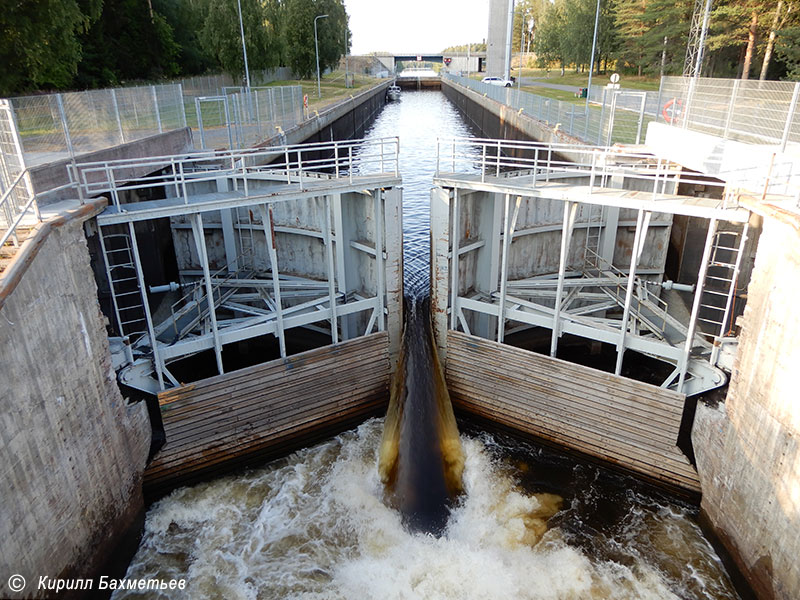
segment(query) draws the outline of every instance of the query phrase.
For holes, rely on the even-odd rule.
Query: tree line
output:
[[[8,3],[0,13],[0,97],[42,90],[79,89],[115,86],[127,81],[164,79],[214,72],[227,72],[235,76],[244,75],[244,66],[237,0],[27,0]],[[314,16],[328,14],[327,18],[318,20],[320,68],[335,67],[350,45],[348,19],[342,0],[240,0],[249,68],[253,70],[287,66],[299,77],[309,77],[316,69],[314,41]]]
[[[703,76],[774,79],[800,79],[800,13],[792,0],[714,0],[706,44]],[[598,72],[611,68],[632,74],[652,76],[682,74],[695,0],[600,0],[599,26],[595,62]],[[519,0],[515,8],[514,38],[512,48],[517,51],[521,43],[536,53],[541,66],[554,65],[586,72],[590,63],[597,0]]]

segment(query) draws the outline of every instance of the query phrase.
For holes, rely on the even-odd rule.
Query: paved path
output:
[[[548,88],[570,92],[577,93],[580,86],[551,83],[546,79],[538,78],[522,77],[521,82],[522,86],[535,86]]]

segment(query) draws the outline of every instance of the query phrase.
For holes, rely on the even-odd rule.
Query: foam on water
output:
[[[550,494],[528,494],[517,487],[510,471],[492,455],[484,440],[464,437],[466,493],[455,508],[443,537],[407,533],[397,512],[384,506],[376,463],[383,422],[374,418],[351,432],[250,473],[178,490],[150,508],[144,538],[127,577],[187,578],[186,598],[426,599],[549,599],[722,597],[709,590],[708,594],[685,596],[685,577],[698,577],[705,589],[708,573],[679,573],[677,578],[650,563],[645,555],[660,543],[655,538],[666,536],[672,544],[706,545],[703,540],[689,539],[679,522],[686,519],[677,509],[646,507],[624,527],[626,539],[618,540],[626,560],[599,560],[573,544],[559,527],[546,529],[546,521],[559,507],[560,499]],[[136,597],[135,593],[118,593],[115,598]]]

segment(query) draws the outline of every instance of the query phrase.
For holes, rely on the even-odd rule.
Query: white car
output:
[[[481,81],[488,84],[493,85],[505,87],[513,87],[513,80],[504,79],[499,77],[484,77]]]

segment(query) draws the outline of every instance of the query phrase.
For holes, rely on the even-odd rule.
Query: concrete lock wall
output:
[[[797,370],[800,363],[800,321],[796,302],[800,295],[800,221],[795,217],[783,220],[765,217],[744,315],[738,354],[725,403],[718,406],[698,404],[692,436],[703,493],[702,506],[703,512],[761,598],[800,599],[800,481],[800,417]]]
[[[63,219],[39,225],[0,280],[0,401],[0,469],[3,481],[0,564],[0,597],[17,597],[6,587],[9,574],[20,574],[28,581],[26,597],[32,597],[33,583],[40,577],[90,577],[97,574],[129,529],[136,527],[142,510],[141,481],[150,443],[150,427],[144,403],[131,405],[121,396],[111,364],[104,320],[101,314],[82,226],[83,218]]]

